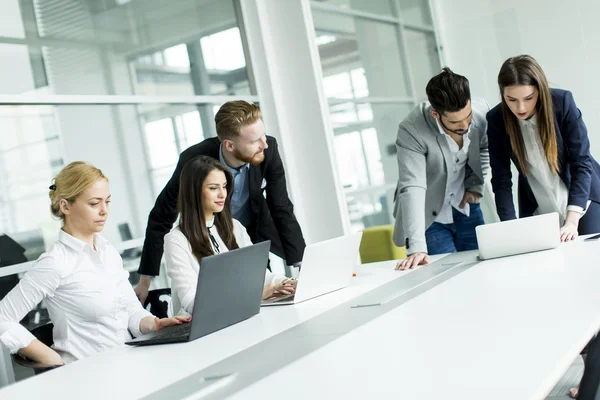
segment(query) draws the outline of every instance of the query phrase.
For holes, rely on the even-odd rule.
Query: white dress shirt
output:
[[[95,251],[86,243],[60,230],[59,239],[48,252],[41,255],[33,267],[25,275],[18,284],[0,303],[0,341],[14,353],[30,344],[36,338],[18,322],[44,298],[54,327],[53,332],[54,348],[61,356],[65,364],[122,344],[131,338],[129,331],[135,336],[140,336],[140,321],[151,314],[141,306],[128,279],[128,272],[123,269],[121,256],[101,235],[94,234]]]
[[[580,207],[575,205],[571,205],[567,206],[568,198],[568,189],[565,184],[557,173],[552,172],[548,163],[538,129],[537,122],[537,115],[535,115],[527,120],[519,120],[520,129],[523,137],[526,152],[528,172],[527,179],[536,200],[538,207],[534,214],[543,214],[555,212],[559,213],[561,224],[564,223],[567,211],[572,210],[583,214],[584,210]]]
[[[453,138],[444,131],[438,122],[439,133],[445,137],[452,154],[452,160],[450,160],[451,170],[448,171],[449,177],[448,179],[449,183],[446,188],[446,192],[442,208],[434,222],[445,224],[452,224],[454,221],[452,208],[454,208],[466,216],[470,216],[470,208],[468,204],[463,208],[459,208],[465,191],[464,185],[465,175],[465,169],[468,159],[468,152],[470,141],[468,136],[469,131],[462,136],[463,140],[463,145],[461,149]]]
[[[175,315],[191,315],[193,311],[194,302],[197,285],[199,269],[199,261],[193,254],[190,244],[178,226],[165,236],[164,243],[164,251],[167,268],[167,273],[171,280],[171,284],[173,309],[180,311]],[[234,233],[237,243],[240,248],[252,245],[251,239],[247,233],[245,227],[237,220],[233,218],[233,227]],[[217,242],[220,253],[228,251],[228,249],[218,233],[214,221],[210,221],[207,226]],[[287,277],[283,276],[278,276],[270,272],[265,267],[265,286],[272,283],[277,284],[282,282]],[[214,252],[216,253],[214,247],[211,243]]]

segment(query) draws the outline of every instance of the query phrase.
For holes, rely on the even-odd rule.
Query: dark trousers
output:
[[[600,233],[600,203],[594,202],[596,201],[591,201],[590,205],[589,205],[585,214],[579,221],[578,229],[578,233],[581,235]]]
[[[587,355],[584,374],[580,383],[578,400],[600,400],[600,338],[598,335],[590,341],[586,347]],[[596,202],[592,201],[585,214],[579,221],[578,231],[580,235],[600,233],[600,204]]]
[[[584,374],[580,383],[578,400],[600,400],[600,340],[599,336],[597,336],[589,342],[587,346],[587,357],[586,357]]]

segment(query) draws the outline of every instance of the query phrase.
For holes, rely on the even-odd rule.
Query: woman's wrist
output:
[[[578,225],[578,222],[581,217],[582,213],[573,210],[569,210],[565,219],[565,225],[570,224]]]
[[[153,316],[145,316],[140,322],[140,332],[143,334],[147,334],[157,330],[157,317]]]

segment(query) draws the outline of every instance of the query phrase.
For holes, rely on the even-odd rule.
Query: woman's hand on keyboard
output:
[[[262,295],[263,300],[271,297],[283,295],[289,295],[294,293],[296,289],[297,280],[293,279],[287,279],[287,278],[280,283],[275,284],[271,283],[264,287],[263,292],[263,297]]]
[[[149,316],[143,318],[140,323],[140,330],[142,334],[146,334],[150,332],[157,331],[166,327],[174,325],[179,325],[183,323],[190,322],[192,317],[188,316],[178,316],[170,318],[164,318],[160,319],[156,317]]]

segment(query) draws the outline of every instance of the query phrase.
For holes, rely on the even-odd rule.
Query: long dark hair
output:
[[[203,185],[209,173],[214,170],[222,171],[225,175],[227,182],[227,194],[223,211],[215,215],[214,222],[219,235],[229,250],[239,248],[234,233],[230,205],[233,188],[233,178],[231,172],[216,159],[206,156],[198,156],[186,163],[181,173],[177,206],[180,214],[180,229],[191,245],[192,252],[198,260],[214,254],[211,243],[204,213]]]
[[[537,87],[539,95],[536,107],[536,111],[540,137],[549,167],[555,173],[559,172],[557,136],[554,121],[554,111],[552,99],[547,79],[541,67],[534,58],[527,54],[507,59],[503,64],[498,75],[498,83],[500,91],[503,117],[506,131],[509,136],[512,149],[524,174],[527,175],[528,171],[526,162],[527,158],[524,142],[517,119],[506,103],[504,96],[505,87],[523,85]]]

